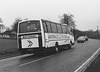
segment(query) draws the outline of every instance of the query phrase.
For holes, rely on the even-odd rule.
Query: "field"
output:
[[[0,39],[0,60],[2,58],[6,58],[14,56],[19,55],[19,54],[17,46],[17,40],[11,39]]]

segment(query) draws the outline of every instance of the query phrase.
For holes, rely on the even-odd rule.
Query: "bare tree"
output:
[[[22,21],[21,17],[17,17],[19,18],[16,18],[12,26],[10,27],[12,27],[12,31],[16,32],[17,33],[18,24],[21,20]]]

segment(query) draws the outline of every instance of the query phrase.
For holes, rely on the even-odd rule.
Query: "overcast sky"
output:
[[[5,25],[9,27],[12,25],[15,19],[15,18],[20,17],[23,19],[27,18],[30,19],[47,19],[55,22],[59,22],[59,16],[63,15],[65,13],[69,13],[74,15],[74,19],[76,22],[77,28],[81,30],[90,30],[90,29],[95,30],[97,29],[97,25],[98,25],[100,30],[100,0],[0,0],[0,18],[2,18],[4,25]]]

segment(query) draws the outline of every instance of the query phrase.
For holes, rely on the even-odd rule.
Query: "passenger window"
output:
[[[57,31],[56,24],[52,23],[51,22],[52,31],[53,33],[57,33]]]
[[[58,33],[62,33],[61,25],[59,24],[57,24],[57,27]]]
[[[51,33],[51,26],[49,22],[46,22],[47,26],[48,32]]]
[[[68,34],[72,34],[71,31],[70,27],[67,26],[66,29],[67,27],[67,32]]]
[[[62,27],[63,33],[67,33],[66,30],[66,28],[63,24]]]
[[[66,26],[66,31],[68,35],[70,33],[69,30],[68,26]]]
[[[42,21],[43,25],[44,32],[48,32],[47,27],[47,25],[45,21]]]

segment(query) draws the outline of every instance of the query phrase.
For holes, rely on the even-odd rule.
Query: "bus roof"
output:
[[[40,19],[26,19],[28,20],[23,20],[19,22],[19,23],[27,21],[39,20],[42,20]]]
[[[40,22],[42,20],[55,23],[60,24],[62,23],[59,23],[48,20],[44,19],[26,19],[28,20],[23,20],[19,22],[19,23],[27,21],[39,20]],[[68,25],[66,24],[61,24],[64,25]]]

